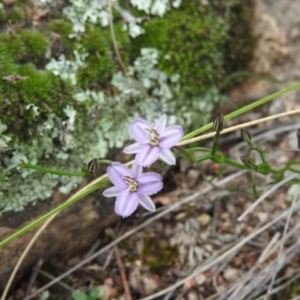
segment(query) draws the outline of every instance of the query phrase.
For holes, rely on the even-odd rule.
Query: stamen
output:
[[[146,128],[145,130],[147,131],[150,139],[149,140],[149,144],[152,146],[157,146],[159,143],[159,133],[154,129],[150,129]]]
[[[128,176],[125,176],[121,178],[125,180],[123,181],[128,185],[128,189],[132,192],[133,192],[137,191],[138,187],[139,184],[137,180]]]

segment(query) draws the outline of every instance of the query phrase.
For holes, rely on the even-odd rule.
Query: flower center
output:
[[[146,130],[149,136],[149,144],[154,147],[155,145],[156,147],[159,143],[159,133],[154,129],[150,129],[146,128],[145,130]]]
[[[125,183],[128,185],[128,189],[132,192],[133,192],[137,191],[138,187],[139,184],[137,180],[128,176],[124,176],[123,178]]]

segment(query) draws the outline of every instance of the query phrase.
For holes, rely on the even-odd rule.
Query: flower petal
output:
[[[136,156],[136,160],[137,164],[142,165],[140,166],[146,167],[150,166],[153,162],[157,160],[160,150],[160,148],[158,147],[153,147],[149,145],[144,145],[142,149],[138,152]]]
[[[107,169],[108,176],[109,178],[113,184],[121,189],[127,188],[127,184],[124,182],[123,177],[126,176],[133,177],[133,174],[131,170],[126,166],[125,165],[118,162],[113,162]]]
[[[176,163],[176,160],[173,154],[170,149],[161,149],[160,153],[159,154],[159,158],[165,162],[170,165],[172,165]]]
[[[136,179],[139,183],[138,189],[137,192],[140,196],[143,195],[149,196],[154,194],[161,190],[163,187],[162,177],[160,174],[151,172],[147,172],[147,173],[142,174]]]
[[[135,179],[136,179],[142,174],[143,168],[143,167],[135,162],[134,162],[131,169]]]
[[[140,143],[144,143],[149,140],[149,137],[147,131],[145,130],[146,128],[150,129],[153,128],[153,125],[147,121],[140,118],[138,118],[132,122],[129,127],[129,129],[130,133],[135,140]]]
[[[165,114],[163,115],[162,115],[156,124],[154,128],[158,133],[159,133],[165,129],[166,125],[167,118]]]
[[[124,148],[123,152],[127,154],[134,154],[138,152],[142,149],[143,145],[139,143],[136,143],[132,144]]]
[[[136,210],[139,203],[139,195],[138,197],[137,193],[131,192],[130,191],[126,189],[127,190],[122,191],[118,197],[117,198],[115,205],[115,212],[119,215],[123,217],[127,217],[133,213]]]
[[[155,205],[151,198],[148,196],[140,196],[140,203],[145,209],[149,211],[154,212],[156,209]]]
[[[114,186],[109,188],[108,188],[105,190],[104,190],[103,194],[104,196],[109,198],[111,197],[115,197],[119,195],[122,191],[122,189],[118,188],[120,187]]]
[[[182,127],[178,125],[176,125],[168,127],[160,133],[159,146],[163,148],[170,148],[176,145],[182,138],[184,133]]]

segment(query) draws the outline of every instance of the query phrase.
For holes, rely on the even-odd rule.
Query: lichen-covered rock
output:
[[[163,112],[169,114],[171,123],[179,122],[187,128],[198,127],[208,120],[215,104],[222,100],[220,90],[226,71],[224,67],[226,60],[223,47],[226,43],[230,25],[227,15],[233,16],[234,8],[240,7],[245,15],[243,0],[221,1],[217,5],[199,1],[194,4],[184,0],[180,7],[172,9],[161,18],[162,7],[151,8],[152,15],[139,11],[135,7],[113,8],[114,35],[108,26],[109,14],[106,6],[100,7],[96,1],[70,1],[69,7],[63,7],[64,3],[57,1],[55,6],[24,0],[3,4],[0,16],[0,127],[6,129],[1,131],[0,144],[10,146],[1,148],[0,162],[2,170],[22,161],[39,164],[52,169],[79,171],[81,167],[94,157],[105,157],[113,148],[121,148],[129,137],[126,128],[132,119],[139,116],[154,121]],[[50,197],[53,189],[58,186],[60,191],[67,194],[81,183],[81,177],[65,177],[26,170],[13,170],[2,184],[0,192],[0,214],[7,211],[20,211],[28,204]],[[131,38],[142,28],[138,26],[144,27],[146,33],[138,38]],[[128,22],[127,31],[123,28],[125,18]],[[144,22],[137,25],[138,18]],[[120,66],[120,57],[124,66]]]

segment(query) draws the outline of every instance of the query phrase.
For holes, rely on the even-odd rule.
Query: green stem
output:
[[[296,169],[290,167],[289,170],[295,173],[296,173],[300,174],[300,170]]]
[[[191,147],[193,148],[188,148],[187,151],[191,153],[198,152],[198,151],[209,152],[209,153],[211,152],[211,148],[205,147]]]
[[[18,165],[20,166],[18,167],[22,168],[26,168],[35,170],[52,174],[58,175],[69,176],[73,176],[82,177],[87,175],[89,173],[85,172],[75,172],[63,171],[55,170],[43,167],[36,165],[29,164],[25,163],[22,163]]]
[[[109,178],[106,178],[101,181],[95,184],[84,191],[80,193],[74,197],[68,198],[70,199],[66,201],[37,219],[22,228],[16,232],[0,242],[0,248],[11,242],[13,240],[25,233],[35,226],[44,221],[56,213],[68,207],[72,204],[76,202],[85,196],[96,190],[100,188],[109,182]]]
[[[263,163],[267,164],[267,163],[264,151],[259,147],[251,145],[253,146],[248,149],[251,150],[258,152],[260,156]]]
[[[13,165],[7,168],[2,174],[0,178],[0,185],[1,183],[9,173],[10,171],[18,167],[19,167],[20,164],[16,164],[14,165]]]
[[[213,158],[211,154],[209,154],[195,158],[195,162],[198,162],[196,163],[200,162],[210,159],[212,159]]]
[[[215,138],[212,149],[211,153],[213,157],[214,157],[216,153],[218,148],[218,144],[220,135],[220,132],[216,132],[215,137]]]
[[[289,170],[295,173],[296,173],[300,174],[300,170],[292,168],[291,166],[294,165],[299,165],[300,163],[299,161],[290,161],[286,166],[278,170],[272,169],[270,167],[270,172],[274,174],[283,174],[285,171]]]
[[[240,169],[249,170],[249,168],[242,164],[232,160],[226,157],[223,158],[225,159],[224,162],[230,165]]]
[[[225,116],[225,120],[228,120],[240,115],[244,113],[268,102],[286,93],[296,89],[300,87],[300,83],[297,83],[268,96],[254,102]],[[204,132],[213,127],[213,122],[210,123],[188,134],[183,137],[182,141],[190,139]]]

